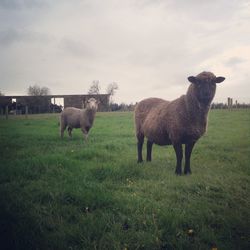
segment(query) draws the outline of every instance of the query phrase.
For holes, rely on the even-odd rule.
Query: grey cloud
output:
[[[245,62],[246,60],[242,58],[238,57],[231,57],[231,58],[227,60],[224,64],[226,65],[224,66],[230,67],[234,67],[239,65],[240,64]]]
[[[9,45],[16,41],[21,39],[21,37],[20,33],[13,29],[8,29],[10,30],[5,30],[0,32],[0,44],[4,45],[5,46]]]
[[[11,10],[18,10],[24,8],[39,8],[44,7],[48,5],[48,2],[44,0],[0,0],[0,8]]]
[[[179,1],[173,0],[142,0],[138,1],[134,4],[138,7],[145,7],[159,6],[171,12],[174,11],[180,16],[180,20],[186,17],[199,20],[203,22],[216,22],[227,19],[231,18],[240,10],[244,9],[246,4],[249,0],[230,0],[232,1],[224,0],[209,1],[205,0],[177,0]]]
[[[68,38],[64,38],[60,41],[59,46],[59,48],[65,52],[69,53],[70,54],[75,57],[89,57],[94,56],[92,49],[83,42],[79,40],[75,40]]]
[[[47,42],[51,40],[51,36],[50,38],[47,34],[45,34],[33,31],[27,30],[21,30],[15,29],[9,28],[11,29],[8,29],[0,31],[0,45],[5,46],[9,46],[13,44],[13,43],[25,41],[28,42]]]

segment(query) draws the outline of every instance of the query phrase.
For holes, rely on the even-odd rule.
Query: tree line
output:
[[[44,86],[40,86],[36,84],[34,85],[30,85],[27,90],[27,94],[30,96],[40,96],[51,95],[51,91],[48,87]],[[96,95],[100,94],[100,91],[101,89],[99,80],[94,80],[90,86],[88,92],[89,95]],[[109,83],[106,89],[106,94],[113,96],[118,89],[118,84],[115,82]],[[4,93],[0,91],[0,96],[4,96]]]
[[[113,83],[108,84],[105,92],[110,95],[110,99],[109,108],[110,111],[130,111],[134,110],[135,104],[131,103],[130,104],[122,103],[120,104],[113,102],[113,97],[118,89],[119,89],[118,84],[115,82],[111,82]],[[30,85],[27,90],[27,94],[30,96],[42,96],[51,95],[51,92],[49,88],[45,86],[40,86],[36,84],[34,85]],[[90,85],[87,93],[90,95],[96,95],[101,94],[101,88],[99,80],[94,80]],[[211,105],[211,109],[228,109],[228,104],[224,103],[212,103]],[[250,104],[242,103],[233,104],[231,108],[250,108]],[[4,92],[0,91],[0,96],[4,96]],[[53,109],[57,108],[58,107],[53,107]]]

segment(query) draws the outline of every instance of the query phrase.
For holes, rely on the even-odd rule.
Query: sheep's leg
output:
[[[138,139],[137,146],[138,158],[137,162],[139,163],[143,161],[142,155],[142,151],[144,140],[144,136],[140,136],[142,137],[137,137]]]
[[[151,161],[152,159],[151,154],[152,156],[152,150],[153,142],[152,142],[148,140],[147,143],[147,161]]]
[[[70,138],[72,139],[72,128],[70,127],[68,127],[68,133]]]
[[[175,173],[178,175],[181,175],[182,173],[182,161],[183,155],[182,144],[180,143],[176,144],[173,145],[173,146],[175,150],[177,162],[176,165],[176,169]]]
[[[88,140],[88,133],[84,133],[84,140],[86,144]]]
[[[84,137],[84,142],[87,143],[88,139],[88,131],[90,130],[83,128],[81,129]]]
[[[190,161],[192,150],[195,144],[195,142],[189,142],[191,143],[187,143],[185,146],[185,161],[184,174],[191,174]]]

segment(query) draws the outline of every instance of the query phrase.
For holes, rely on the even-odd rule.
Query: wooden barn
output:
[[[60,108],[73,107],[79,108],[83,108],[87,100],[92,97],[96,98],[100,103],[97,111],[109,111],[109,104],[110,94],[99,94],[97,95],[56,95],[34,96],[0,96],[0,104],[1,114],[5,114],[6,110],[14,112],[17,114],[21,114],[26,112],[27,109],[29,113],[42,113],[61,112]],[[58,100],[60,100],[60,105],[56,105]]]

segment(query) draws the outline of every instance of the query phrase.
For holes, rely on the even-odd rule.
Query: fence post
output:
[[[7,120],[8,118],[8,104],[5,108],[5,114]]]
[[[27,120],[28,116],[28,105],[26,105],[25,108],[25,117]]]
[[[55,113],[55,96],[54,98],[54,102],[53,105],[54,103],[53,108],[53,113]]]

